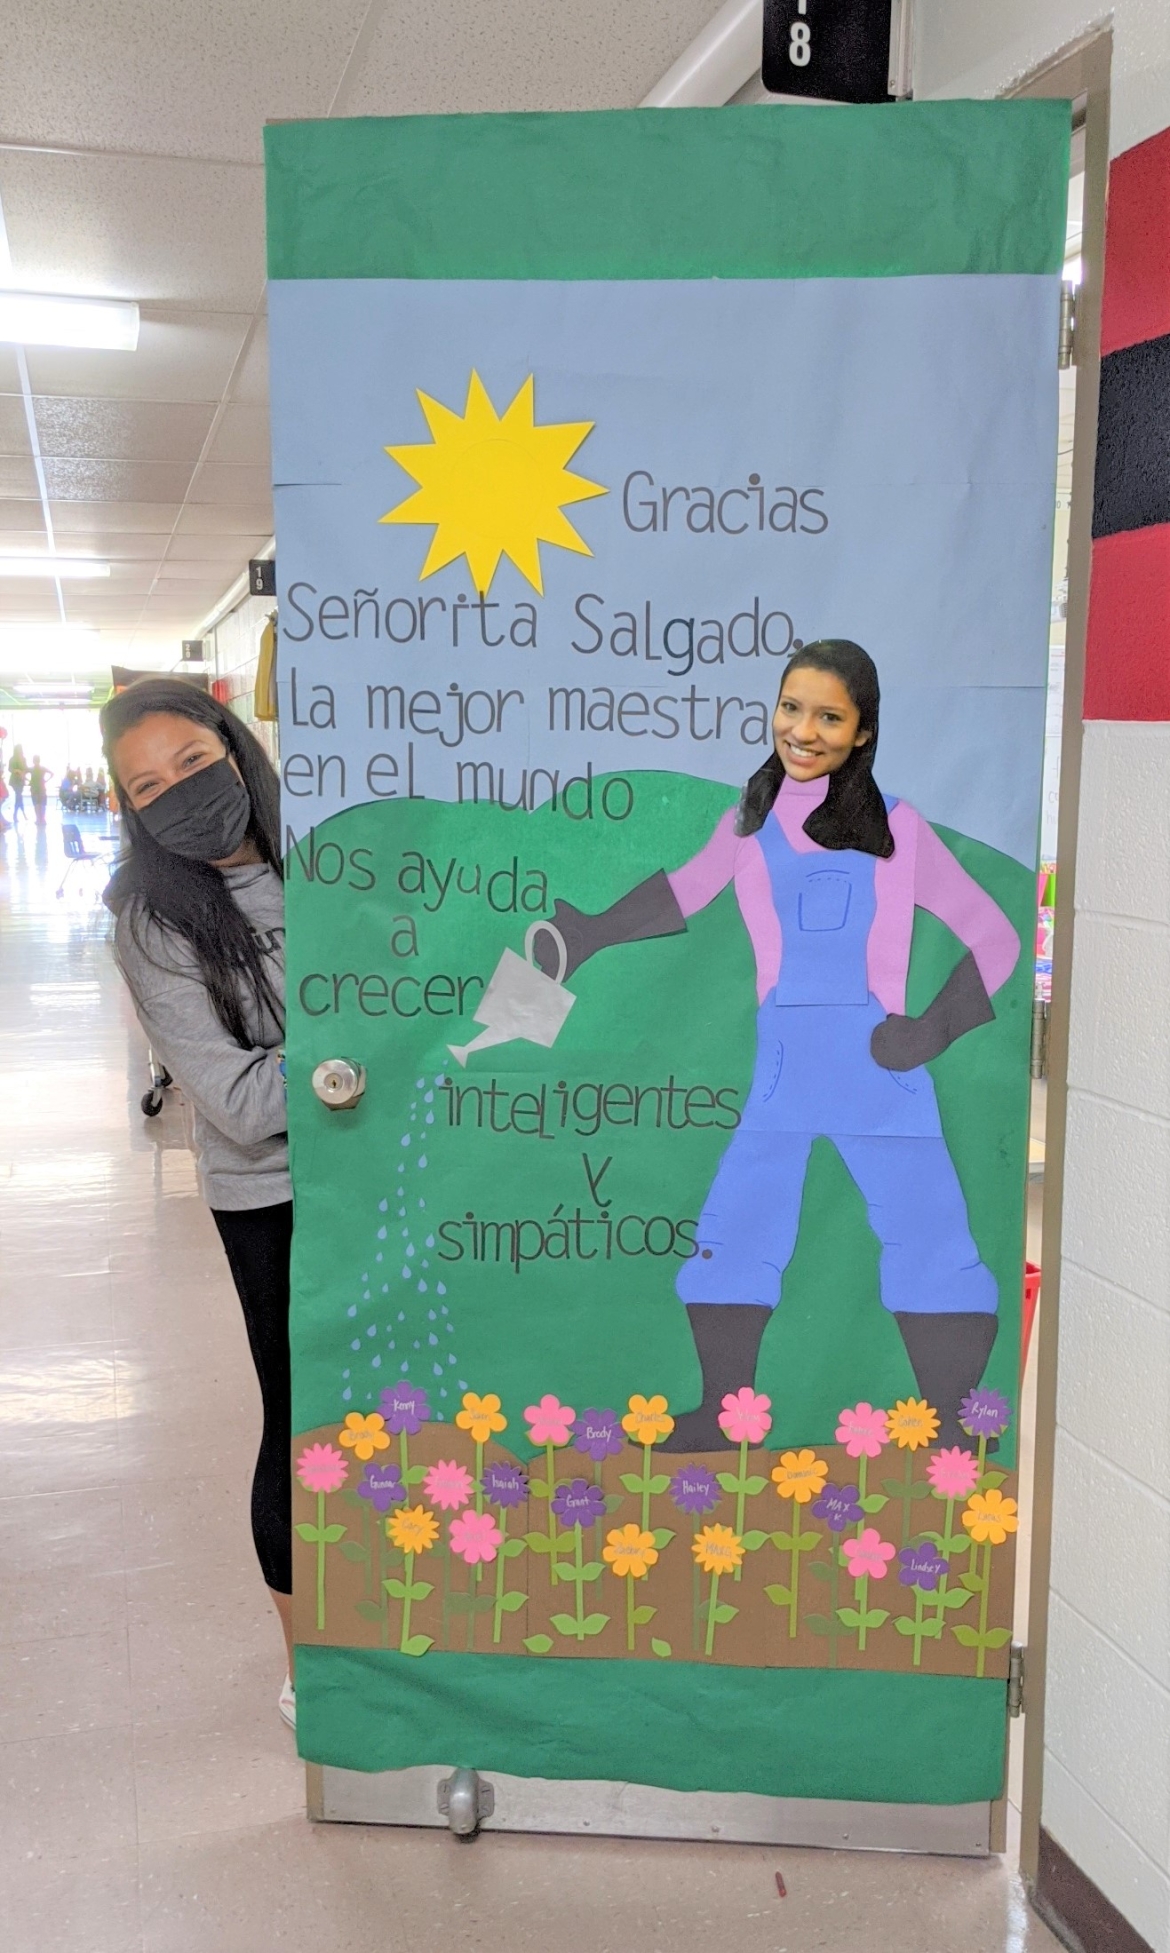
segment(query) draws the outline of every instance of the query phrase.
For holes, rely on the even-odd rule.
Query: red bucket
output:
[[[1038,1265],[1025,1261],[1021,1331],[1021,1370],[1026,1365],[1030,1341],[1041,1286],[1041,1270]]]

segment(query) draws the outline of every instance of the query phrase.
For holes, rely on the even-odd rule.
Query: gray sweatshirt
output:
[[[137,1016],[155,1054],[180,1086],[194,1113],[194,1141],[202,1195],[212,1208],[238,1212],[292,1199],[288,1166],[286,1094],[280,1059],[284,1028],[266,1008],[259,1022],[251,1011],[252,1049],[241,1049],[216,1017],[192,950],[180,939],[155,923],[134,920],[134,898],[116,912],[115,949],[134,1001]],[[261,864],[222,871],[233,898],[249,921],[278,997],[284,991],[284,923],[282,882],[271,868]]]

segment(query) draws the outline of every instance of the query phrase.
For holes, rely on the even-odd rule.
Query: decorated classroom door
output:
[[[954,105],[355,120],[268,129],[281,735],[288,874],[288,1084],[296,1212],[293,1333],[299,1737],[306,1757],[366,1771],[449,1762],[528,1775],[815,1797],[966,1803],[1000,1793],[1012,1594],[1031,982],[1055,452],[1057,310],[1067,159],[1063,104]],[[754,823],[740,794],[773,751],[773,710],[792,655],[822,643],[880,683],[880,748],[872,709],[865,820],[790,767]],[[314,1068],[343,1057],[366,1076],[364,1094],[340,1109],[314,1095]]]

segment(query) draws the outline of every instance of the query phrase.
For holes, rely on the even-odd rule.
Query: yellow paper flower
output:
[[[630,1523],[609,1532],[602,1556],[618,1577],[642,1578],[650,1566],[654,1565],[659,1557],[652,1532],[642,1530],[637,1524]]]
[[[384,1428],[385,1420],[378,1412],[364,1415],[352,1411],[346,1415],[344,1428],[339,1432],[339,1441],[343,1447],[351,1449],[358,1460],[365,1462],[370,1460],[376,1451],[389,1448],[390,1439]]]
[[[728,1526],[717,1524],[707,1524],[697,1533],[692,1543],[692,1552],[704,1572],[718,1575],[733,1573],[744,1557],[744,1548],[741,1538]]]
[[[1005,1498],[998,1488],[993,1488],[984,1493],[973,1493],[962,1514],[962,1521],[976,1543],[1004,1544],[1008,1534],[1018,1531],[1017,1502],[1009,1496]]]
[[[667,1399],[658,1393],[648,1398],[635,1393],[628,1400],[628,1414],[622,1418],[622,1427],[636,1443],[649,1446],[668,1436],[674,1428],[674,1420],[667,1412]]]
[[[938,1432],[939,1420],[936,1412],[926,1401],[911,1398],[897,1401],[893,1409],[886,1413],[887,1436],[900,1448],[915,1451],[932,1443]]]
[[[433,1547],[438,1537],[439,1527],[434,1515],[420,1505],[413,1508],[404,1508],[392,1514],[386,1521],[386,1532],[392,1543],[404,1552],[417,1553],[428,1550]]]
[[[470,1391],[463,1396],[462,1409],[456,1414],[455,1423],[461,1429],[467,1431],[476,1444],[486,1443],[494,1433],[502,1432],[506,1427],[507,1421],[501,1413],[501,1401],[498,1395],[490,1392],[482,1397]]]
[[[805,1505],[822,1492],[828,1476],[828,1464],[810,1449],[783,1452],[780,1464],[772,1470],[771,1477],[781,1498],[792,1498],[797,1504]]]

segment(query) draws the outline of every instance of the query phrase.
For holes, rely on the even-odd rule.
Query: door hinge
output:
[[[1024,1688],[1025,1668],[1025,1647],[1013,1643],[1010,1649],[1007,1695],[1008,1716],[1016,1719],[1025,1712]]]
[[[1076,364],[1076,334],[1077,288],[1072,282],[1063,282],[1061,286],[1058,346],[1058,370],[1067,370]]]

